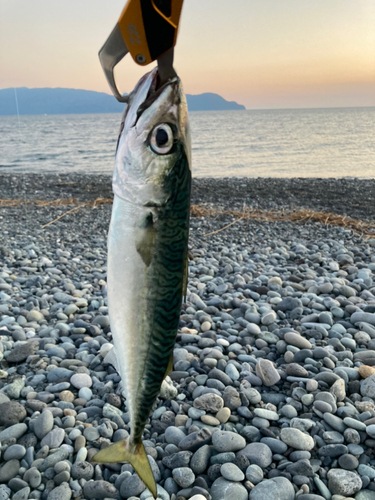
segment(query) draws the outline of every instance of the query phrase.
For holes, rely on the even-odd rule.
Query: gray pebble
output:
[[[34,432],[39,439],[43,439],[53,428],[53,417],[52,413],[48,410],[45,410],[35,419],[34,424]]]
[[[0,471],[0,480],[5,483],[9,481],[17,475],[20,467],[20,463],[18,460],[14,459],[6,462],[1,466]]]
[[[195,480],[195,475],[191,469],[187,467],[181,467],[173,470],[172,473],[173,478],[178,485],[183,488],[187,488],[193,484]]]
[[[255,485],[262,481],[263,479],[263,472],[262,468],[257,465],[253,464],[246,469],[246,477],[249,481]]]
[[[227,480],[236,482],[237,481],[243,481],[245,477],[244,473],[234,464],[230,463],[226,463],[221,466],[221,467],[220,471],[222,476]]]
[[[211,487],[210,493],[213,500],[248,500],[248,493],[245,487],[240,483],[232,482],[220,477],[214,481]]]
[[[46,446],[50,449],[58,448],[62,443],[64,439],[65,435],[65,433],[64,429],[59,428],[55,428],[50,432],[46,435],[44,437],[41,442],[41,447]]]
[[[72,493],[68,483],[62,483],[61,485],[53,489],[48,495],[47,500],[70,500],[71,496]]]
[[[8,448],[7,449],[4,454],[4,460],[7,461],[15,459],[17,460],[21,460],[24,456],[26,453],[26,449],[22,446],[18,444],[14,444],[16,445],[13,445]]]
[[[84,479],[87,481],[93,478],[94,474],[94,468],[92,464],[86,461],[80,461],[80,462],[73,464],[71,468],[71,476],[75,479]]]
[[[295,496],[295,492],[293,487],[289,480],[283,477],[276,477],[269,480],[263,481],[257,485],[252,489],[250,493],[249,500],[294,500]]]
[[[266,445],[262,443],[250,443],[243,449],[237,453],[237,457],[240,456],[245,456],[249,460],[251,464],[257,465],[263,469],[267,467],[271,464],[272,460],[272,452],[270,448]]]
[[[120,489],[121,496],[127,499],[133,496],[137,497],[144,491],[146,487],[139,477],[135,474],[134,474],[122,482]],[[93,497],[96,498],[103,498],[101,497]]]
[[[92,498],[100,500],[107,498],[118,498],[118,492],[114,485],[106,481],[102,480],[97,481],[89,481],[84,484],[83,489],[84,496],[87,498]]]
[[[24,480],[27,481],[31,488],[36,489],[41,483],[41,479],[42,481],[41,475],[39,471],[36,467],[32,467],[26,471],[23,477]]]
[[[30,488],[26,486],[26,487],[23,488],[19,490],[12,496],[12,500],[14,499],[17,500],[27,500],[29,496],[30,492]]]
[[[306,434],[295,428],[282,428],[280,435],[281,440],[286,444],[291,447],[298,450],[309,451],[313,448],[315,444],[313,438],[307,434]]]
[[[361,489],[362,485],[362,482],[359,475],[353,472],[340,469],[332,469],[328,471],[328,487],[330,491],[334,494],[346,496],[351,496]]]
[[[215,449],[220,452],[233,452],[241,450],[246,447],[246,440],[240,435],[233,432],[223,431],[218,430],[213,434],[212,438],[212,442]]]

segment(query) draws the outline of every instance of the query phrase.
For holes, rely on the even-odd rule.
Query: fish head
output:
[[[117,148],[113,178],[113,191],[119,197],[134,204],[144,206],[163,206],[167,203],[176,187],[174,180],[179,177],[179,169],[190,168],[191,161],[190,136],[186,100],[180,80],[177,76],[158,89],[157,85],[158,79],[157,67],[140,80],[131,94],[123,116]]]

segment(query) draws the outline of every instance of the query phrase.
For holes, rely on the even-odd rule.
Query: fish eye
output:
[[[156,126],[152,131],[150,139],[150,145],[152,150],[156,153],[161,155],[168,154],[171,150],[173,146],[174,142],[174,136],[173,131],[170,125],[164,123]]]

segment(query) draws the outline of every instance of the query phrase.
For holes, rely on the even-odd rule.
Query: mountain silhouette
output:
[[[113,96],[105,93],[100,92],[76,89],[58,88],[30,88],[23,87],[19,88],[9,88],[0,90],[0,115],[17,115],[17,104],[20,115],[69,114],[102,113],[122,112],[124,108],[124,104],[117,102]],[[212,93],[205,93],[197,95],[186,95],[189,111],[236,110],[244,110],[245,107],[233,101],[229,102],[219,95]]]

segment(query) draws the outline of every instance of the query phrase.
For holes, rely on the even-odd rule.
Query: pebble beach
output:
[[[341,179],[204,179],[193,180],[192,204],[219,211],[217,216],[191,216],[188,297],[182,307],[172,372],[164,382],[143,437],[161,500],[375,500],[375,235],[362,235],[349,228],[308,221],[300,222],[236,219],[224,210],[258,209],[291,211],[302,209],[329,212],[370,222],[375,218],[375,180]],[[90,460],[100,449],[129,436],[129,419],[118,373],[103,361],[112,346],[106,294],[106,239],[112,205],[92,202],[112,198],[110,175],[4,173],[0,175],[0,500],[147,499],[153,498],[129,464],[94,465]],[[75,200],[83,206],[71,203],[51,204],[55,200]]]

